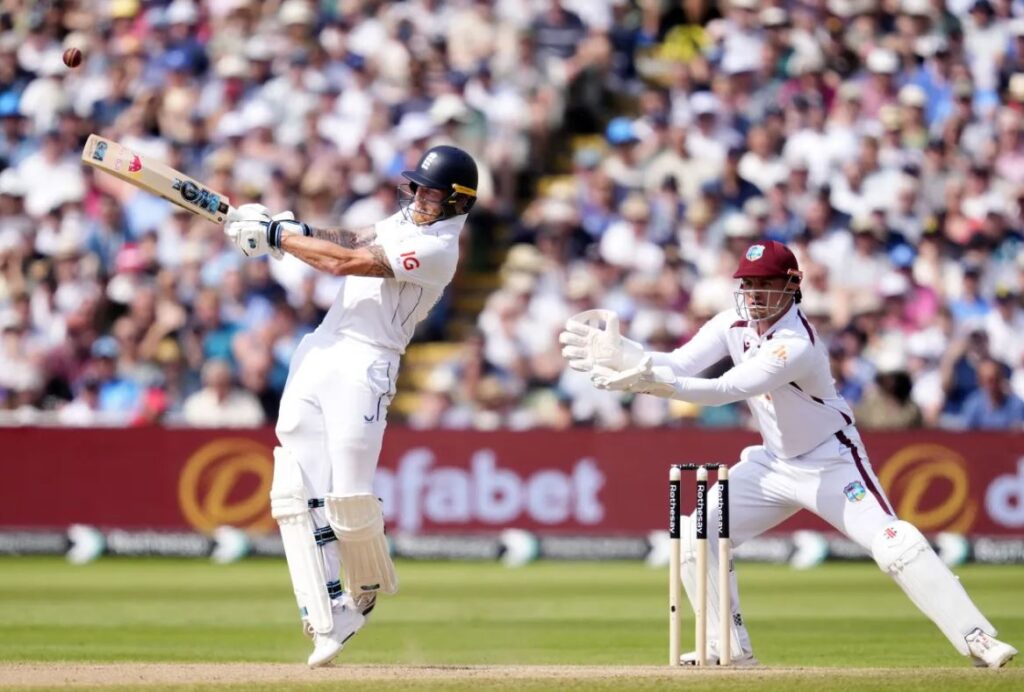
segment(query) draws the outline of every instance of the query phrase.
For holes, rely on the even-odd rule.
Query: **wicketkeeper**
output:
[[[307,662],[312,668],[328,664],[367,620],[379,592],[395,594],[398,583],[386,540],[381,505],[373,493],[373,480],[401,358],[417,326],[439,299],[455,273],[459,251],[459,234],[476,199],[478,172],[472,156],[454,146],[437,146],[424,153],[416,169],[402,173],[409,182],[399,188],[402,210],[370,227],[357,230],[311,228],[287,212],[273,217],[259,204],[244,205],[228,215],[226,233],[244,255],[281,257],[287,252],[322,272],[345,277],[328,315],[314,332],[303,339],[292,359],[275,430],[281,445],[274,450],[275,465],[271,491],[272,514],[279,524],[288,565],[305,632],[313,637],[314,649]]]
[[[743,450],[738,464],[730,468],[731,533],[735,546],[772,528],[800,510],[812,511],[868,551],[883,571],[891,575],[919,609],[933,621],[961,655],[970,656],[976,666],[1000,668],[1017,654],[1017,649],[995,638],[997,632],[915,526],[897,518],[870,464],[849,406],[835,390],[826,347],[799,308],[801,274],[794,254],[784,245],[770,240],[749,246],[733,277],[740,280],[734,307],[715,316],[686,344],[670,353],[648,353],[638,344],[619,335],[615,316],[605,311],[589,311],[570,318],[560,339],[571,368],[590,372],[592,383],[599,389],[648,394],[712,406],[747,400],[764,442]],[[716,663],[719,637],[730,636],[735,665],[756,665],[749,636],[741,617],[735,572],[730,570],[730,585],[717,585],[717,545],[711,541],[708,562],[709,658]],[[695,600],[695,534],[683,518],[681,578],[692,604]],[[732,589],[732,632],[718,633],[717,588]],[[694,377],[728,355],[735,366],[717,379]],[[710,494],[709,526],[718,524],[717,491]],[[683,663],[696,661],[695,654],[683,655]]]

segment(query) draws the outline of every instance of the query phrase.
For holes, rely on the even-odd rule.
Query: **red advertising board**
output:
[[[674,462],[734,461],[744,446],[757,443],[757,436],[746,431],[675,430],[604,432],[426,432],[392,429],[387,434],[376,486],[390,525],[406,532],[472,532],[514,527],[554,533],[593,534],[637,533],[662,528],[666,522],[667,466]],[[82,430],[20,428],[0,430],[4,487],[0,511],[0,527],[63,527],[76,522],[106,527],[209,530],[224,523],[258,531],[274,529],[267,500],[272,474],[273,431],[220,431],[152,429]],[[1024,435],[987,433],[958,434],[928,431],[863,435],[873,466],[899,515],[929,532],[944,530],[991,535],[1024,535]],[[802,512],[779,529],[824,528],[818,519]]]

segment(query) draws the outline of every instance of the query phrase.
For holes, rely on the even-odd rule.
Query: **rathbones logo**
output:
[[[529,475],[498,466],[494,451],[485,449],[476,451],[471,457],[468,468],[434,466],[435,458],[433,451],[422,447],[408,450],[398,461],[395,470],[379,469],[375,482],[375,492],[382,500],[386,518],[390,525],[404,531],[416,531],[426,523],[436,525],[454,525],[478,523],[499,526],[518,520],[532,521],[544,525],[557,525],[570,522],[587,525],[597,524],[604,518],[605,510],[598,496],[606,479],[592,459],[580,459],[571,469],[563,470],[551,468],[541,469]]]
[[[212,193],[189,180],[174,179],[173,184],[173,189],[178,190],[182,199],[191,205],[214,212],[219,211],[220,201],[220,196],[216,194]]]

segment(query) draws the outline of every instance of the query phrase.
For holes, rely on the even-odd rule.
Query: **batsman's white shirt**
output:
[[[412,337],[416,324],[426,317],[454,275],[458,261],[459,235],[467,216],[462,215],[421,227],[409,221],[400,212],[375,224],[376,241],[386,252],[394,272],[394,280],[350,275],[343,279],[337,297],[322,323],[316,331],[323,336],[342,336],[403,354]]]
[[[466,220],[464,215],[418,227],[398,213],[375,224],[376,243],[384,249],[394,271],[394,278],[344,276],[332,307],[315,332],[305,337],[292,357],[276,428],[280,443],[294,455],[302,469],[309,498],[321,498],[328,493],[344,495],[373,492],[373,479],[386,426],[387,409],[394,394],[400,357],[412,337],[416,324],[426,316],[454,275],[458,261],[459,234]]]
[[[733,310],[724,311],[705,324],[687,344],[668,354],[654,354],[654,365],[671,367],[677,378],[676,398],[704,405],[717,405],[746,400],[755,418],[767,450],[780,459],[790,459],[805,454],[853,422],[852,410],[836,391],[831,371],[827,348],[797,306],[793,307],[761,337],[753,324],[744,320]],[[702,379],[691,377],[727,356],[731,356],[735,366],[718,379]]]

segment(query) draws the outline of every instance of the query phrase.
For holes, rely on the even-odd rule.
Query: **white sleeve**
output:
[[[378,237],[378,241],[390,261],[395,278],[399,280],[425,286],[445,286],[454,275],[458,259],[457,247],[452,248],[441,238],[425,235],[414,235],[399,239]]]
[[[729,354],[725,334],[733,320],[726,315],[720,314],[703,325],[687,343],[670,353],[651,353],[653,365],[670,367],[676,377],[687,377],[695,375],[710,367]]]
[[[718,378],[710,379],[683,377],[677,380],[673,398],[703,405],[722,405],[744,400],[776,390],[802,377],[812,361],[814,350],[809,341],[799,339],[781,340],[766,344],[755,357],[734,367]]]

